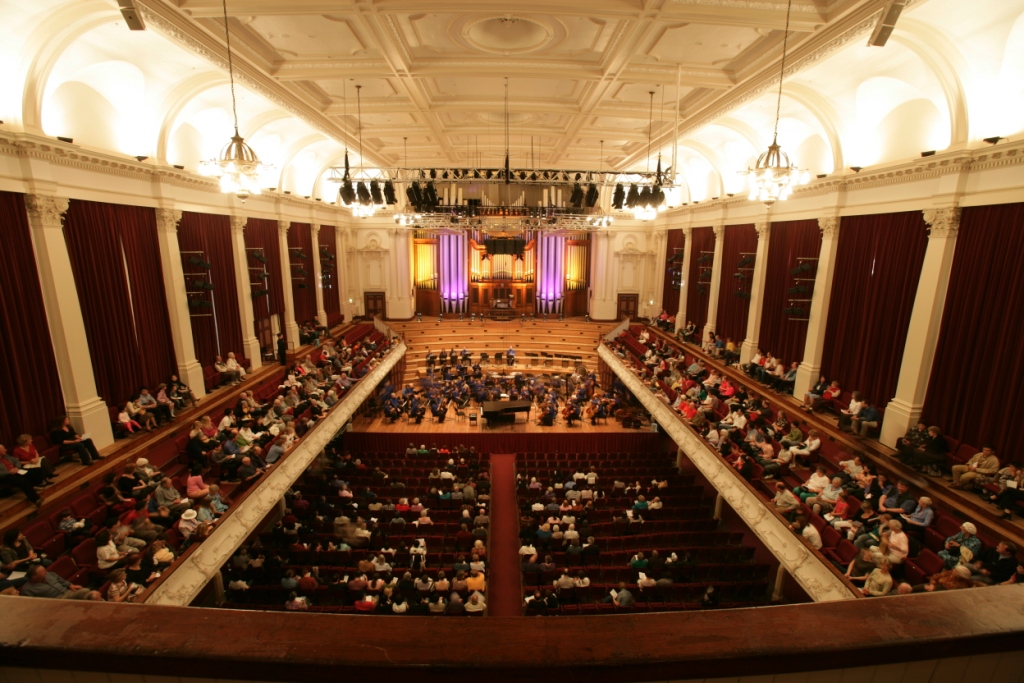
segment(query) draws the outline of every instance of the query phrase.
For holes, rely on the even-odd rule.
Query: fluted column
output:
[[[798,369],[793,395],[800,398],[815,384],[820,376],[828,315],[838,247],[840,220],[838,216],[818,218],[819,226],[822,232],[822,240],[817,267],[808,323],[803,360]]]
[[[282,322],[282,328],[290,349],[296,349],[300,346],[299,335],[299,328],[295,320],[292,280],[291,258],[286,236],[292,222],[285,220],[278,220],[278,227],[279,249],[282,274],[284,309]]]
[[[882,443],[893,448],[898,440],[921,416],[931,374],[946,298],[960,220],[960,207],[924,210],[924,218],[929,227],[929,237],[905,345],[896,394],[886,408],[880,438]]]
[[[340,310],[344,317],[345,322],[350,322],[354,316],[353,308],[349,301],[350,296],[349,285],[349,267],[347,251],[347,239],[348,229],[337,224],[335,228],[336,248],[336,264],[338,279],[338,293]]]
[[[680,276],[681,285],[680,289],[678,310],[676,316],[675,332],[685,327],[686,322],[688,291],[690,286],[689,276],[693,242],[692,237],[692,227],[683,227],[683,234],[684,241],[683,250],[683,259],[680,267],[681,271]]]
[[[667,230],[660,230],[654,234],[654,249],[648,252],[650,263],[644,275],[647,281],[648,303],[648,316],[658,317],[664,305],[664,279],[667,262]]]
[[[156,212],[157,233],[173,348],[175,353],[179,378],[190,387],[197,397],[205,396],[205,385],[202,367],[196,358],[179,243],[177,233],[182,212],[174,209],[158,208]]]
[[[759,341],[759,331],[761,326],[769,244],[771,223],[765,220],[755,223],[755,228],[758,238],[751,288],[751,297],[748,312],[748,318],[745,338],[740,351],[740,363],[748,363],[756,351]]]
[[[327,326],[327,315],[325,309],[323,294],[323,288],[322,269],[320,255],[320,247],[318,238],[321,227],[319,223],[311,223],[310,228],[311,232],[312,254],[315,288],[316,307],[318,319],[321,325]]]
[[[261,347],[255,333],[255,327],[252,295],[251,276],[248,255],[245,244],[244,231],[248,219],[243,216],[230,216],[231,224],[232,254],[235,268],[236,289],[237,293],[243,345],[241,352],[251,362],[251,371],[261,367],[262,361]]]
[[[702,332],[701,343],[707,339],[709,333],[715,331],[717,327],[718,304],[722,274],[722,267],[725,229],[725,225],[715,225],[713,229],[715,237],[715,244],[707,316],[707,320]]]
[[[98,395],[82,313],[63,231],[63,215],[69,207],[69,199],[29,194],[26,198],[27,213],[32,235],[37,267],[47,320],[67,413],[78,433],[89,433],[98,449],[114,443],[107,406]]]

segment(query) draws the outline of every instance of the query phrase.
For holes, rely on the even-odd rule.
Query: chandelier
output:
[[[331,175],[327,180],[340,183],[339,197],[342,205],[351,210],[353,218],[368,218],[374,216],[378,210],[396,202],[394,187],[392,181],[385,176],[383,185],[375,178],[359,182],[358,177],[367,175],[363,167],[363,152],[361,130],[361,85],[357,84],[357,135],[359,148],[360,166],[355,183],[352,178],[349,163],[347,146],[344,158],[344,171],[339,179],[336,169],[331,169]],[[343,91],[343,95],[347,119],[347,95]]]
[[[665,195],[661,186],[662,182],[661,154],[659,153],[653,185],[638,188],[634,183],[627,193],[621,185],[617,186],[613,201],[613,206],[631,211],[635,220],[644,221],[650,221],[657,217],[658,212],[665,209]],[[648,173],[650,166],[653,126],[653,100],[655,92],[649,91],[650,98],[647,165]]]
[[[260,185],[263,175],[272,170],[272,166],[261,163],[254,150],[244,142],[238,131],[238,121],[228,20],[226,8],[226,0],[222,0],[222,4],[227,52],[234,127],[234,134],[229,143],[222,148],[218,158],[201,162],[198,170],[201,175],[218,178],[221,191],[227,194],[234,194],[243,202],[251,195],[261,193]]]
[[[772,143],[766,152],[760,155],[754,167],[742,174],[750,176],[750,190],[749,199],[760,201],[769,206],[778,201],[786,200],[795,186],[806,183],[808,178],[807,172],[798,168],[781,149],[777,142],[777,137],[780,114],[782,88],[788,45],[788,37],[792,0],[788,4],[779,82],[776,116]]]

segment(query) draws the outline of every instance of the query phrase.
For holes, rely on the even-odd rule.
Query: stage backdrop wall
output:
[[[817,221],[809,220],[772,223],[768,252],[761,326],[758,336],[758,346],[788,364],[794,361],[801,362],[807,331],[807,315],[793,316],[782,313],[784,308],[789,308],[789,299],[811,299],[814,282],[796,282],[790,271],[798,265],[800,257],[817,259],[820,252],[821,234]],[[805,293],[788,294],[789,289],[797,285],[805,285],[809,290]],[[813,278],[817,269],[795,276],[799,278]],[[807,313],[810,308],[810,302],[795,303]]]
[[[71,200],[64,227],[72,269],[81,304],[98,393],[110,405],[118,405],[137,395],[141,386],[153,389],[176,371],[176,361],[172,343],[154,210],[150,208]]]
[[[689,283],[687,297],[686,319],[681,326],[685,326],[687,322],[694,322],[699,334],[706,322],[710,295],[710,276],[706,276],[702,281],[700,277],[704,268],[710,273],[715,245],[715,237],[712,227],[693,229],[691,233],[692,247],[690,266],[688,271],[685,275]],[[708,258],[702,263],[697,263],[703,256]]]
[[[992,445],[1004,463],[1019,459],[1019,418],[1017,414],[1024,396],[1024,354],[1021,350],[1021,339],[1024,334],[1024,203],[963,208],[941,329],[924,409],[924,419],[955,438],[978,447]]]
[[[217,355],[225,357],[229,351],[241,355],[242,336],[232,244],[230,218],[226,216],[186,212],[182,216],[178,231],[179,248],[183,252],[202,252],[201,257],[212,266],[207,270],[189,263],[190,254],[182,253],[182,260],[188,298],[210,302],[214,306],[207,308],[197,308],[190,305],[189,311],[196,357],[202,366],[212,365]],[[197,289],[193,281],[207,279],[214,287],[213,292]]]
[[[830,381],[838,379],[843,390],[859,390],[863,396],[883,408],[891,399],[896,389],[910,320],[928,238],[922,211],[846,217],[841,220],[837,258],[827,324],[822,366],[822,372]]]
[[[0,396],[0,442],[12,449],[16,436],[25,433],[37,435],[48,433],[51,420],[65,412],[64,401],[41,291],[23,193],[0,192],[0,257],[5,265],[0,270],[0,323],[4,331],[0,336]]]
[[[753,260],[742,267],[738,265],[745,254],[755,254],[757,247],[757,234],[753,224],[725,226],[722,266],[716,333],[724,339],[731,339],[739,345],[745,338],[750,299],[737,296],[737,291],[750,295],[754,264]],[[743,279],[735,278],[736,274],[743,275]]]

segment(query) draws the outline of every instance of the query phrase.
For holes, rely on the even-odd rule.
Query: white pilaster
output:
[[[313,222],[310,226],[311,234],[313,268],[314,274],[316,306],[318,319],[321,325],[327,326],[327,315],[325,309],[323,294],[323,287],[322,270],[320,254],[320,247],[318,239],[321,226],[317,223]]]
[[[67,412],[78,433],[89,433],[97,449],[114,443],[107,406],[97,392],[87,337],[62,225],[63,215],[68,209],[68,199],[29,194],[26,198],[27,214],[32,233],[36,262],[48,325]]]
[[[681,282],[678,310],[676,317],[675,331],[677,332],[685,327],[686,322],[688,291],[691,284],[689,278],[690,266],[692,255],[692,246],[693,244],[691,227],[683,227],[683,234],[684,241],[683,250],[683,255],[680,278]]]
[[[261,350],[259,342],[255,335],[255,327],[252,298],[251,276],[248,255],[245,245],[244,230],[248,219],[243,216],[230,216],[231,228],[232,252],[235,268],[235,276],[243,345],[240,353],[251,362],[251,371],[261,367],[262,363]]]
[[[759,334],[762,318],[763,305],[771,224],[765,220],[755,223],[755,228],[758,238],[751,288],[751,296],[749,306],[746,333],[746,338],[743,342],[740,352],[740,363],[748,363],[756,351],[759,341]]]
[[[920,419],[932,369],[944,308],[960,220],[960,207],[925,210],[923,219],[930,226],[928,244],[917,289],[900,371],[896,394],[886,408],[879,441],[893,448],[899,438]]]
[[[336,245],[336,265],[338,277],[338,294],[340,306],[340,310],[344,317],[345,322],[350,322],[355,315],[353,305],[349,303],[350,296],[350,285],[349,263],[347,250],[348,228],[336,225],[335,229]]]
[[[717,327],[718,304],[720,292],[724,246],[725,225],[715,225],[713,229],[715,237],[715,244],[707,314],[707,320],[702,332],[700,343],[702,343],[707,339],[709,332],[714,332]]]
[[[648,316],[658,317],[663,307],[664,297],[664,281],[667,264],[667,229],[661,229],[653,235],[654,241],[654,249],[648,251],[650,262],[645,274],[648,283],[647,287],[648,295],[647,301],[648,305]]]
[[[299,328],[295,320],[295,312],[293,296],[291,258],[287,240],[287,235],[291,222],[287,220],[278,220],[278,227],[280,262],[281,262],[284,306],[283,319],[283,330],[290,349],[294,350],[300,347]]]
[[[810,387],[814,385],[820,376],[826,328],[836,262],[839,237],[840,217],[820,217],[818,221],[822,234],[822,239],[811,304],[803,360],[798,369],[793,396],[802,397]]]
[[[192,389],[198,398],[205,396],[205,385],[202,367],[196,358],[179,243],[177,235],[178,226],[182,215],[181,211],[165,208],[157,208],[156,213],[157,233],[173,348],[175,353],[179,378]]]

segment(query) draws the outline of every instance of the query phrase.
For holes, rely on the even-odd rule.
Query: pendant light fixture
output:
[[[660,156],[659,154],[658,167],[658,177],[653,188],[645,186],[638,191],[635,185],[631,188],[626,204],[632,209],[635,220],[648,221],[656,218],[660,206],[664,204],[664,195],[660,187]],[[650,91],[648,145],[647,163],[646,170],[650,172],[650,164],[653,128],[653,100],[655,91]]]
[[[357,136],[359,148],[359,171],[356,177],[356,200],[350,206],[353,217],[365,218],[372,217],[378,209],[384,207],[384,201],[376,180],[368,181],[365,175],[363,163],[363,153],[361,119],[361,85],[356,84],[357,96]],[[361,176],[363,180],[359,181]]]
[[[221,151],[217,159],[203,161],[199,167],[199,173],[206,176],[218,178],[222,192],[235,195],[243,202],[251,195],[261,193],[261,177],[273,169],[272,165],[262,164],[254,151],[238,133],[238,120],[228,19],[226,7],[226,0],[222,0],[222,5],[227,53],[234,128],[234,134],[230,141]]]
[[[782,88],[788,47],[788,38],[792,0],[788,1],[786,23],[780,73],[773,141],[766,152],[759,157],[754,168],[748,169],[745,174],[750,176],[750,190],[749,199],[760,201],[769,206],[778,201],[786,200],[795,186],[806,182],[808,177],[807,172],[798,168],[781,149],[777,142],[778,125],[780,116]]]

